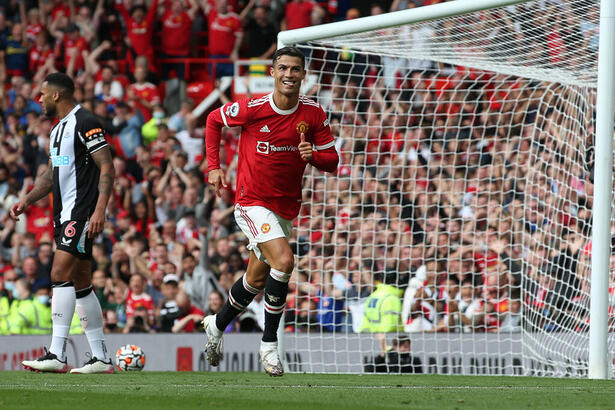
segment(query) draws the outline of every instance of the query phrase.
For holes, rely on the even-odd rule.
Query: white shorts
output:
[[[266,242],[282,237],[290,239],[292,228],[292,221],[284,218],[272,211],[262,206],[242,206],[236,203],[234,213],[236,222],[246,236],[249,240],[247,248],[251,251],[253,251],[259,260],[266,262],[265,258],[258,247],[258,244]]]

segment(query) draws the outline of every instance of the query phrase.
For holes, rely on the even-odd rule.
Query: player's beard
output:
[[[49,119],[53,120],[56,116],[57,112],[57,109],[55,105],[51,105],[49,106],[43,105],[43,115]]]

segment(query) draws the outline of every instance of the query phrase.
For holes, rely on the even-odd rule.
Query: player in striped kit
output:
[[[91,257],[93,240],[102,231],[105,220],[105,210],[113,188],[114,172],[110,150],[106,142],[103,129],[94,115],[77,104],[73,100],[74,84],[70,77],[59,72],[48,75],[42,85],[40,101],[45,115],[52,118],[58,115],[59,121],[50,133],[50,158],[47,170],[36,179],[34,187],[25,198],[13,205],[10,212],[15,220],[33,203],[53,192],[54,234],[56,246],[51,275],[53,289],[52,306],[53,333],[49,351],[41,358],[21,362],[25,368],[35,371],[65,373],[70,369],[66,359],[66,345],[75,306],[92,351],[91,357],[83,367],[72,369],[70,373],[113,373],[113,367],[106,348],[103,333],[103,320],[101,308],[91,284]]]
[[[285,47],[275,52],[270,73],[276,81],[273,93],[258,99],[246,99],[230,103],[211,113],[207,118],[206,138],[209,180],[219,194],[221,187],[227,187],[224,172],[220,167],[219,154],[222,127],[241,126],[235,207],[235,219],[249,240],[250,257],[246,274],[233,285],[222,311],[203,320],[208,340],[206,346],[208,362],[213,366],[217,366],[222,357],[222,334],[232,319],[242,312],[257,294],[264,289],[265,309],[265,328],[259,352],[263,367],[270,376],[283,376],[283,369],[278,356],[277,330],[285,305],[289,279],[294,266],[294,257],[289,242],[293,219],[297,217],[301,204],[302,176],[308,163],[326,172],[334,172],[339,161],[326,115],[318,103],[300,95],[301,82],[305,77],[305,56],[296,47]]]

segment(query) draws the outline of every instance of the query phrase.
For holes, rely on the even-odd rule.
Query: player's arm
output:
[[[107,204],[111,195],[115,176],[111,153],[108,145],[106,145],[91,154],[92,158],[99,169],[100,173],[98,188],[99,194],[94,213],[92,214],[88,228],[88,237],[93,238],[97,236],[103,229],[105,220],[105,213]]]
[[[334,146],[335,142],[329,126],[329,122],[323,110],[319,108],[317,126],[313,134],[311,142],[306,141],[303,132],[301,135],[301,141],[298,147],[301,158],[317,168],[323,171],[332,173],[336,171],[339,160],[339,156]]]
[[[208,182],[215,187],[216,194],[220,197],[220,189],[228,187],[226,180],[224,171],[221,169],[219,152],[222,132],[222,127],[232,127],[244,125],[248,120],[248,111],[247,100],[229,103],[213,111],[208,115],[206,125],[206,155],[208,167]]]
[[[36,178],[33,189],[21,200],[15,203],[10,210],[10,216],[15,220],[17,220],[19,215],[23,213],[29,206],[50,193],[53,186],[53,169],[51,161],[49,159],[48,167],[41,175]]]
[[[311,143],[306,141],[303,132],[301,135],[301,141],[298,147],[301,156],[303,160],[310,163],[310,164],[323,171],[332,173],[336,171],[339,160],[339,156],[333,145],[333,140],[330,144],[320,147],[316,146],[316,150],[314,150]]]

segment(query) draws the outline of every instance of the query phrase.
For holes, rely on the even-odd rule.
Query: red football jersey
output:
[[[239,146],[239,157],[237,174],[236,203],[246,206],[263,206],[275,212],[286,219],[293,219],[298,215],[301,204],[302,177],[307,164],[300,156],[298,149],[300,134],[304,133],[307,142],[312,143],[315,148],[311,164],[324,171],[333,172],[337,168],[338,156],[334,148],[334,139],[330,129],[326,115],[319,104],[305,97],[300,97],[296,106],[288,110],[281,110],[273,103],[273,93],[257,99],[245,99],[227,104],[209,115],[207,123],[207,157],[209,170],[220,168],[219,153],[220,138],[222,125],[230,127],[241,126],[242,130]]]
[[[187,12],[184,12],[176,16],[170,11],[166,11],[162,18],[162,51],[168,55],[188,55],[190,51],[190,44],[192,20]]]
[[[287,25],[287,30],[302,28],[311,26],[312,24],[311,16],[314,9],[315,5],[312,1],[298,1],[300,2],[290,1],[285,5],[285,14]]]
[[[153,58],[154,54],[152,39],[158,4],[158,0],[154,0],[149,7],[146,15],[141,23],[137,23],[131,16],[125,6],[121,3],[116,2],[115,7],[123,17],[126,28],[127,36],[130,40],[135,53],[140,56],[146,56],[150,59]]]
[[[215,55],[230,55],[232,52],[237,38],[242,32],[242,26],[238,15],[234,13],[230,12],[223,14],[219,14],[215,8],[210,10],[208,17],[210,54]]]
[[[63,41],[64,47],[64,67],[67,68],[70,62],[71,56],[71,49],[77,48],[77,52],[76,59],[74,66],[74,71],[77,72],[85,67],[85,61],[82,54],[83,50],[89,50],[89,46],[86,40],[81,35],[77,40],[73,41],[68,35],[64,35]]]
[[[126,299],[126,317],[134,317],[135,312],[137,308],[141,307],[145,307],[148,313],[150,320],[154,318],[154,304],[152,299],[150,295],[144,292],[140,295],[135,295],[130,289]]]
[[[153,83],[146,82],[142,84],[135,83],[130,85],[134,95],[143,99],[151,104],[156,104],[160,103],[160,98],[157,87]],[[140,110],[146,122],[152,118],[152,113],[144,106],[137,100],[135,102],[135,107]]]

